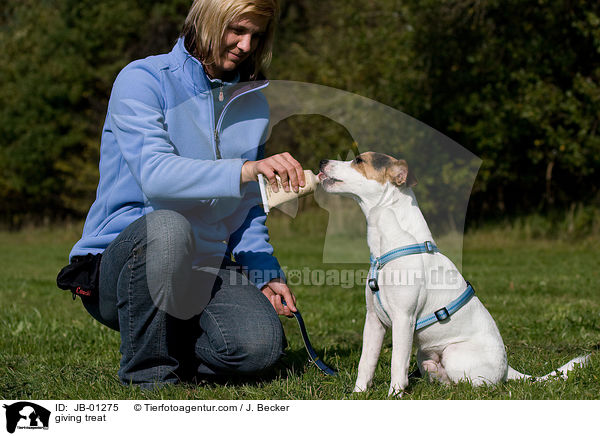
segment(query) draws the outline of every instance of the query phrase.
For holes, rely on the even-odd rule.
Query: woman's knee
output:
[[[168,210],[158,210],[145,216],[146,228],[145,260],[147,272],[160,281],[166,277],[183,274],[189,276],[194,252],[194,240],[191,225],[187,219],[179,213]]]
[[[205,306],[210,296],[210,289],[206,298],[205,292],[199,292],[192,282],[192,265],[195,249],[194,238],[191,225],[185,217],[177,212],[169,210],[159,210],[148,214],[146,218],[147,236],[147,244],[145,256],[145,264],[147,284],[150,295],[155,305],[160,309],[179,319],[187,319],[200,313]]]
[[[251,335],[246,334],[238,341],[236,354],[244,357],[244,364],[240,369],[242,372],[253,373],[262,371],[271,367],[281,358],[283,351],[283,329],[280,321],[277,318],[276,323],[265,323],[262,328]]]
[[[169,210],[158,210],[150,213],[145,216],[146,232],[146,236],[149,243],[153,242],[167,251],[175,252],[182,251],[193,252],[194,248],[194,239],[191,225],[187,218],[175,211]]]
[[[283,352],[284,334],[282,325],[276,313],[266,298],[260,294],[257,298],[264,298],[263,304],[256,306],[242,306],[226,304],[218,304],[207,307],[200,317],[200,325],[203,332],[197,343],[197,353],[199,358],[218,372],[229,373],[254,373],[262,371],[274,365],[280,358]]]

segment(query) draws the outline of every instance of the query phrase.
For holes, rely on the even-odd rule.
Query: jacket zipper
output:
[[[220,140],[219,137],[219,133],[217,129],[214,130],[215,142],[215,151],[216,159],[219,160],[223,157],[221,157],[220,148],[219,150],[220,144],[219,145]]]
[[[268,81],[262,85],[243,92],[237,95],[228,101],[222,111],[217,122],[216,127],[214,131],[215,143],[215,151],[216,159],[221,159],[222,157],[220,151],[220,135],[221,125],[225,114],[232,102],[245,95],[249,93],[257,91],[263,89],[268,85]],[[221,98],[221,94],[219,94],[219,98]],[[213,107],[213,114],[214,112],[214,105]]]

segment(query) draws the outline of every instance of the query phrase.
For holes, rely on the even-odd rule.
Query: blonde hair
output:
[[[250,57],[241,64],[239,68],[242,80],[254,80],[262,77],[271,60],[275,26],[279,13],[279,7],[278,0],[194,0],[184,24],[182,31],[186,48],[190,54],[196,57],[205,65],[212,65],[215,61],[215,56],[221,52],[221,41],[229,25],[245,14],[252,13],[270,18],[265,34],[261,38],[257,47]]]

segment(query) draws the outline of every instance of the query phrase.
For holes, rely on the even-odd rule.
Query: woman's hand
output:
[[[288,152],[283,153],[274,155],[259,161],[246,161],[242,167],[241,176],[241,182],[244,183],[258,180],[258,174],[262,174],[268,179],[272,186],[273,192],[278,192],[277,180],[275,176],[278,175],[281,179],[282,185],[287,193],[291,188],[294,192],[298,192],[300,187],[304,187],[305,183],[304,172],[302,167]]]
[[[279,278],[271,281],[260,290],[269,300],[278,314],[279,315],[283,315],[289,317],[293,316],[292,313],[297,311],[295,304],[296,298],[285,283]],[[283,297],[286,303],[284,306],[280,298]]]

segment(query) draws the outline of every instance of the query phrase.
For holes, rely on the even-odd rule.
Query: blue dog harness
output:
[[[392,250],[377,258],[371,258],[371,265],[368,278],[368,285],[376,296],[384,312],[389,320],[389,316],[381,303],[378,284],[377,280],[379,271],[385,265],[393,260],[407,255],[428,253],[432,254],[440,251],[436,245],[429,240],[421,244],[415,244]],[[437,322],[442,321],[448,318],[466,304],[476,292],[468,281],[467,283],[467,289],[456,299],[446,306],[425,317],[421,318],[417,320],[415,330],[419,330]],[[305,347],[311,360],[324,374],[332,376],[338,375],[336,371],[327,365],[321,360],[312,346],[309,339],[304,322],[299,310],[293,313],[299,326]],[[281,300],[284,305],[287,305],[283,297]]]
[[[379,270],[388,263],[401,257],[414,254],[433,254],[440,251],[432,241],[427,241],[421,244],[414,244],[395,249],[388,252],[377,258],[371,257],[371,264],[367,283],[369,287],[375,295],[388,319],[391,319],[383,307],[379,294],[378,277]],[[467,281],[467,288],[461,295],[446,306],[425,317],[418,319],[416,323],[415,330],[419,330],[437,322],[447,319],[465,305],[471,299],[475,292],[471,284]]]

